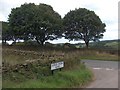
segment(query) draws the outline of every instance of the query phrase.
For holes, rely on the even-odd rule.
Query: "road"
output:
[[[86,87],[89,88],[118,88],[118,62],[110,61],[105,61],[91,60],[83,60],[81,61],[86,63],[84,64],[93,71],[95,79],[94,80],[91,84]]]

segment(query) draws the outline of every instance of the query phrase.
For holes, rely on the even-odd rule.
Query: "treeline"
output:
[[[89,41],[97,41],[101,38],[103,37],[103,33],[105,32],[105,27],[106,25],[100,20],[99,16],[96,15],[94,11],[91,11],[87,9],[83,8],[81,8],[70,11],[62,18],[61,17],[52,7],[52,6],[44,4],[35,5],[34,3],[30,3],[28,4],[26,3],[17,8],[13,8],[10,15],[9,14],[8,22],[3,22],[2,38],[2,42],[6,43],[6,41],[13,40],[15,44],[17,40],[24,40],[24,42],[31,41],[35,41],[39,44],[44,45],[44,42],[48,40],[52,40],[64,37],[65,39],[79,41],[77,40],[81,40],[85,41],[86,46],[88,47],[89,43]]]

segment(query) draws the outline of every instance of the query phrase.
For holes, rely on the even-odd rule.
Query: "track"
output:
[[[95,80],[89,85],[85,88],[118,88],[118,62],[110,61],[105,61],[91,60],[82,60],[82,62],[85,62],[86,66],[90,68],[93,72],[95,76]]]

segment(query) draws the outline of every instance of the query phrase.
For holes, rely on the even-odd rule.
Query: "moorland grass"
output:
[[[49,63],[53,62],[57,62],[57,60],[62,60],[65,62],[65,66],[63,71],[55,73],[53,76],[45,76],[37,77],[36,79],[36,75],[35,72],[31,71],[31,73],[33,73],[31,77],[34,77],[31,79],[25,78],[25,76],[26,75],[30,73],[25,72],[27,73],[25,75],[23,75],[21,75],[18,73],[13,73],[13,76],[17,76],[19,80],[15,81],[14,80],[12,81],[9,76],[11,75],[11,73],[7,74],[7,77],[4,73],[3,76],[4,76],[3,81],[3,87],[6,88],[10,88],[8,87],[15,88],[52,88],[77,87],[81,87],[91,80],[92,74],[88,69],[82,67],[85,67],[81,65],[79,63],[81,59],[104,60],[108,60],[117,61],[118,59],[118,54],[113,54],[109,53],[109,51],[92,50],[90,49],[82,49],[64,48],[50,48],[46,47],[40,48],[42,47],[26,46],[6,46],[8,47],[3,47],[3,55],[5,62],[10,64],[11,65],[20,64],[18,63],[23,63],[27,60],[25,59],[29,60],[38,59],[38,58],[42,60],[41,62],[45,61],[49,61]],[[36,69],[33,71],[35,71],[39,70],[36,67],[31,69]],[[80,68],[74,68],[75,66],[79,66],[80,65]],[[19,81],[20,79],[20,83]],[[43,70],[44,72],[44,69]]]
[[[63,55],[67,53],[67,55],[68,57],[72,55],[72,56],[76,55],[76,57],[82,59],[97,60],[103,60],[118,61],[119,53],[119,51],[117,50],[111,50],[97,49],[99,50],[95,49],[84,49],[68,48],[62,48],[56,47],[58,48],[54,47],[56,48],[52,47],[48,47],[34,46],[3,46],[3,60],[5,60],[10,63],[12,64],[21,63],[19,62],[24,62],[26,60],[31,60],[41,58],[41,55],[45,55],[47,58],[47,56],[49,57],[51,55],[56,55],[57,53],[59,59],[60,54],[61,55]],[[14,52],[12,50],[16,50],[18,51]],[[8,49],[11,49],[11,51],[10,50]]]

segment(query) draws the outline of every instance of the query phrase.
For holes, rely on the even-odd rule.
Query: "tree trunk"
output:
[[[45,41],[45,39],[39,39],[39,37],[36,37],[36,39],[37,43],[43,46]]]
[[[36,38],[37,43],[40,44],[41,44],[39,40]]]
[[[41,41],[41,45],[43,46],[44,45],[44,41]]]
[[[85,41],[86,47],[87,49],[89,46],[89,41]]]
[[[11,44],[15,45],[16,44],[17,38],[15,36],[13,39],[13,43]]]
[[[5,44],[7,40],[5,38]]]

